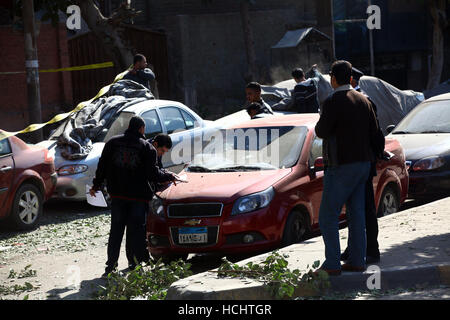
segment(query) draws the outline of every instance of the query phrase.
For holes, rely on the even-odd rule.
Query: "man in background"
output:
[[[251,82],[246,85],[246,86],[245,90],[247,103],[246,110],[249,105],[253,103],[257,103],[261,105],[261,109],[263,113],[273,114],[272,108],[262,99],[261,94],[261,86],[259,83],[255,82]]]
[[[366,239],[367,243],[366,248],[366,264],[378,263],[380,259],[379,245],[377,240],[379,231],[378,225],[376,208],[373,187],[373,177],[377,176],[376,167],[376,161],[372,161],[371,164],[369,176],[366,183],[365,190],[365,207]],[[352,70],[352,80],[351,85],[355,90],[364,94],[359,85],[359,80],[364,74],[359,70],[353,67]],[[349,259],[349,253],[348,246],[341,255],[341,260],[345,262]],[[376,106],[367,94],[366,96],[371,103],[379,126]],[[384,159],[384,154],[378,153],[374,150],[376,160],[377,159]],[[380,148],[384,149],[384,138],[381,133],[380,138],[382,146]]]
[[[267,109],[263,107],[260,103],[254,102],[255,103],[251,103],[246,109],[251,119],[255,119],[264,117],[268,115],[273,115]]]
[[[142,85],[151,91],[150,82],[155,81],[155,75],[151,69],[147,67],[147,61],[145,56],[141,54],[135,54],[133,61],[133,67],[127,72],[123,78],[134,81]]]
[[[291,93],[291,97],[283,99],[283,100],[273,106],[273,110],[280,111],[288,111],[300,113],[318,113],[320,105],[318,95],[318,85],[321,75],[315,63],[308,72],[312,76],[307,79],[304,71],[300,68],[294,69],[291,74],[296,84]]]
[[[352,80],[351,84],[354,89],[359,92],[361,92],[361,89],[359,83],[360,78],[364,75],[363,72],[354,67],[352,69]]]

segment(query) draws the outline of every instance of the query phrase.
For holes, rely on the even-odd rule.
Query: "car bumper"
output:
[[[446,171],[436,172],[410,172],[409,177],[409,187],[408,198],[414,199],[431,198],[450,196],[450,171]]]
[[[58,199],[84,201],[86,200],[86,185],[92,185],[93,178],[88,176],[84,174],[74,174],[76,175],[64,176],[58,176],[56,187],[51,199]]]
[[[226,254],[236,254],[254,252],[272,249],[276,248],[280,244],[281,234],[278,228],[279,224],[274,222],[277,213],[269,208],[265,208],[252,213],[242,214],[238,216],[229,217],[205,218],[200,217],[184,218],[163,218],[150,213],[148,218],[147,231],[148,246],[150,253],[159,255],[197,253],[206,253],[210,252]],[[191,227],[185,224],[185,222],[193,219],[202,221],[194,227],[207,227],[208,235],[208,243],[200,244],[180,244],[178,237],[179,228]],[[255,241],[247,243],[243,240],[246,235],[251,235]]]

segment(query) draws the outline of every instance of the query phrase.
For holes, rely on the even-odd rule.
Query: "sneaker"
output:
[[[341,270],[347,272],[363,272],[367,269],[364,267],[360,267],[354,266],[347,264],[345,264],[341,266]]]
[[[343,261],[347,261],[349,259],[349,255],[348,250],[345,250],[341,255],[341,256],[340,260]]]
[[[327,269],[320,267],[322,268],[320,268],[314,272],[314,274],[318,274],[319,270],[322,271],[326,272],[329,276],[339,276],[341,274],[341,270],[339,269]]]
[[[113,272],[116,272],[117,271],[117,267],[113,268],[111,268],[107,267],[101,277],[103,279],[107,279],[109,274]]]

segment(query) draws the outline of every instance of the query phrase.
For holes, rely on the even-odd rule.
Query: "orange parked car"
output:
[[[28,144],[14,136],[0,140],[0,219],[4,220],[7,219],[18,229],[27,230],[34,228],[37,224],[42,214],[43,202],[51,196],[55,189],[57,176],[55,170],[53,158],[48,156],[48,149]]]
[[[314,231],[319,231],[318,218],[323,188],[322,140],[316,136],[314,128],[319,118],[319,114],[297,114],[293,115],[272,116],[248,121],[220,131],[232,139],[223,139],[223,148],[204,147],[201,154],[196,154],[191,164],[179,174],[189,182],[170,186],[153,199],[150,205],[151,209],[147,222],[149,250],[154,257],[173,258],[183,257],[190,253],[217,252],[227,254],[234,254],[268,250],[298,242],[307,237]],[[403,149],[395,139],[386,139],[386,150],[394,155],[388,160],[381,160],[377,165],[377,176],[373,179],[377,211],[379,215],[396,212],[406,199],[408,188],[408,176]],[[339,219],[345,223],[345,207]]]

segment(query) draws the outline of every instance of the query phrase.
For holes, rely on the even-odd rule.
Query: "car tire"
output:
[[[281,247],[289,246],[289,245],[297,243],[309,237],[311,233],[311,226],[309,220],[309,218],[307,214],[301,211],[295,210],[290,213],[285,225],[284,229],[281,243]]]
[[[155,262],[161,259],[161,261],[165,264],[169,264],[173,261],[178,261],[176,260],[182,259],[183,261],[187,261],[188,255],[189,254],[168,254],[164,255],[156,254],[151,254],[152,258],[156,261]]]
[[[383,192],[380,201],[377,214],[378,217],[382,217],[386,215],[394,213],[398,211],[400,207],[400,201],[398,195],[395,188],[393,186],[389,185],[383,190]]]
[[[37,225],[42,215],[43,209],[43,197],[42,193],[39,188],[32,184],[22,184],[17,191],[14,198],[10,218],[10,220],[14,228],[20,230],[30,230],[34,229]]]

